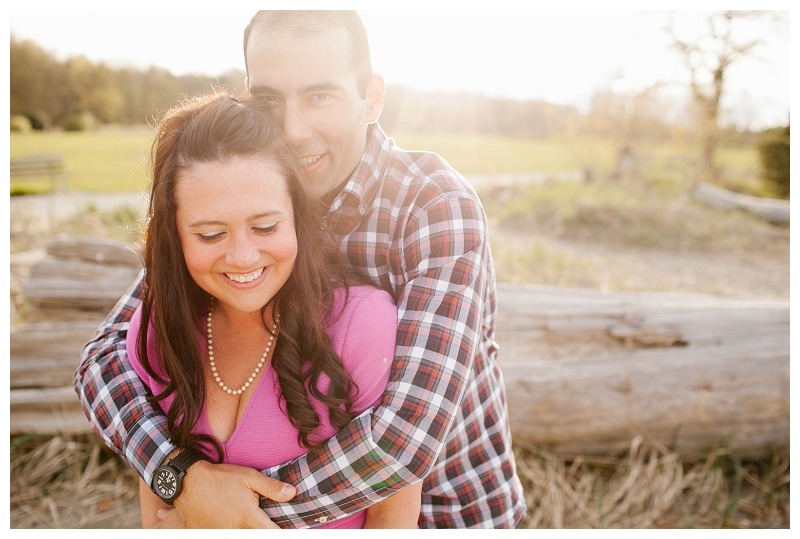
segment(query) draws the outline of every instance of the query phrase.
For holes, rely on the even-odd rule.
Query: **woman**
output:
[[[348,286],[348,276],[335,249],[327,248],[319,229],[323,208],[310,197],[297,161],[268,112],[225,95],[190,100],[173,109],[161,120],[153,148],[153,179],[144,250],[144,302],[133,317],[126,347],[133,366],[167,415],[172,441],[176,446],[198,448],[213,460],[263,469],[297,457],[323,444],[359,413],[378,403],[385,389],[394,352],[397,312],[389,294],[369,286]],[[419,512],[421,482],[360,513],[328,523],[321,527],[415,527]],[[140,491],[144,527],[158,523],[157,510],[167,505],[142,482]]]

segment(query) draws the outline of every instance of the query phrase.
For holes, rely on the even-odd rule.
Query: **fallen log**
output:
[[[694,198],[707,205],[725,210],[740,209],[747,211],[767,221],[778,224],[788,224],[790,220],[790,204],[788,200],[783,200],[751,196],[732,192],[705,182],[700,182],[693,192]]]
[[[47,244],[47,257],[32,266],[30,275],[23,288],[23,295],[27,304],[26,317],[30,320],[67,320],[103,318],[134,280],[142,267],[138,249],[134,244],[104,239],[58,239]],[[87,311],[98,316],[84,316]]]
[[[500,344],[500,360],[507,389],[509,413],[514,440],[567,455],[606,454],[625,447],[639,433],[651,441],[687,453],[723,445],[743,456],[764,457],[774,450],[789,447],[789,301],[757,301],[661,294],[611,294],[546,287],[499,285],[497,339]]]
[[[79,322],[56,322],[29,324],[23,326],[10,337],[10,389],[46,388],[61,387],[69,384],[77,366],[80,351],[102,321],[102,317],[93,321]]]
[[[567,455],[607,454],[623,448],[637,435],[687,453],[725,444],[742,456],[762,457],[789,445],[789,301],[751,301],[702,296],[659,294],[614,294],[546,287],[500,284],[498,290],[497,335],[514,440]],[[94,323],[33,324],[11,335],[12,398],[11,432],[53,432],[69,428],[90,432],[70,382],[82,344],[92,336]],[[35,398],[15,393],[45,386],[58,389]],[[35,335],[43,336],[41,352],[36,352]],[[35,369],[40,360],[51,368]],[[51,395],[62,395],[62,403]]]
[[[69,239],[56,239],[49,242],[47,246],[47,253],[52,257],[65,260],[76,260],[100,264],[119,265],[141,268],[140,250],[135,244],[108,239],[96,238],[71,238]]]
[[[744,456],[766,456],[771,450],[788,446],[789,420],[789,309],[787,301],[756,301],[659,294],[604,294],[596,292],[543,287],[500,285],[497,334],[514,439],[565,454],[604,454],[626,446],[632,437],[643,434],[652,441],[688,452],[725,444]],[[135,246],[107,240],[60,240],[47,245],[48,257],[34,265],[24,288],[25,300],[39,312],[84,314],[90,321],[30,324],[11,334],[11,432],[89,432],[70,382],[81,349],[100,321],[141,269]]]
[[[32,389],[11,389],[10,394],[10,434],[14,435],[33,432],[48,434],[74,434],[91,433],[92,431],[73,387],[69,385],[64,387]]]
[[[76,369],[81,349],[90,338],[103,319],[86,322],[54,322],[27,324],[10,335],[10,435],[32,432],[51,434],[76,434],[92,432],[71,382],[72,376]]]

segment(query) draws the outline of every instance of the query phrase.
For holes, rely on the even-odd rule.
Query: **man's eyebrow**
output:
[[[278,90],[270,86],[257,84],[252,86],[251,86],[249,90],[251,95],[265,95],[269,94],[282,96],[283,94]]]
[[[298,91],[298,95],[302,95],[310,93],[314,93],[327,91],[340,90],[344,89],[342,85],[332,82],[323,82],[301,87]]]
[[[315,93],[329,91],[341,91],[345,89],[342,85],[331,81],[327,81],[300,87],[297,91],[297,95],[303,95],[311,93]],[[283,96],[282,92],[276,88],[267,85],[257,84],[250,87],[250,94],[254,96],[265,95],[270,95]]]

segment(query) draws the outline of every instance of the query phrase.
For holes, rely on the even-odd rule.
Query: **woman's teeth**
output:
[[[242,275],[243,274],[223,273],[231,280],[241,283],[245,283],[253,281],[261,275],[264,269],[264,267],[251,273]]]
[[[321,158],[322,154],[318,155],[306,157],[301,158],[302,167],[303,166],[307,166],[315,162]]]

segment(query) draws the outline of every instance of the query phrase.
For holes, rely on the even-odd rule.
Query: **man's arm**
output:
[[[422,481],[407,487],[391,497],[367,508],[364,529],[414,529],[418,527],[418,521],[420,512]]]
[[[169,442],[166,415],[146,401],[147,391],[128,361],[125,349],[127,332],[131,318],[141,302],[143,271],[120,300],[83,349],[79,366],[73,378],[73,382],[85,412],[93,428],[105,443],[133,467],[147,484],[151,483],[154,470],[175,447]]]
[[[400,292],[398,301],[399,321],[396,356],[387,390],[381,405],[360,415],[320,450],[265,472],[298,488],[298,494],[291,502],[283,504],[267,503],[267,515],[281,527],[312,525],[353,513],[385,499],[410,484],[424,479],[434,465],[460,406],[469,378],[477,347],[481,340],[483,300],[488,252],[484,212],[477,200],[452,194],[442,194],[410,216],[405,232],[402,262],[408,280]]]

